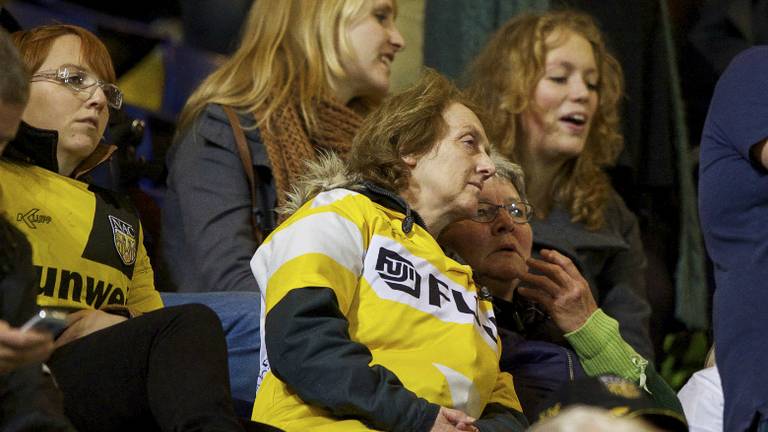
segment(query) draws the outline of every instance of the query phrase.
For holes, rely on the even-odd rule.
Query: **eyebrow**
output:
[[[61,65],[60,64],[59,68],[64,67],[69,67],[79,69],[85,71],[89,71],[88,68],[78,64],[66,63]]]
[[[394,10],[391,4],[389,3],[381,3],[374,5],[373,10],[373,11],[378,12],[383,12],[390,13],[390,14],[394,12]]]
[[[560,61],[552,62],[545,64],[545,69],[547,69],[559,67],[563,67],[570,71],[577,69],[576,65],[568,61],[562,60]],[[585,70],[585,75],[593,73],[597,74],[598,70],[591,67]]]
[[[472,136],[477,137],[483,136],[482,135],[479,129],[473,125],[465,125],[460,128],[457,134],[458,137],[468,134],[474,135]]]

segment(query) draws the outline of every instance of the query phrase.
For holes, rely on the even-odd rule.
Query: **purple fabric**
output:
[[[768,418],[768,371],[764,364],[768,355],[768,172],[761,164],[750,159],[749,153],[752,146],[768,138],[768,45],[747,49],[734,59],[716,86],[702,135],[699,189],[699,208],[706,247],[714,263],[716,285],[713,318],[718,367],[721,372],[725,398],[724,430],[731,431],[749,430],[756,417]]]

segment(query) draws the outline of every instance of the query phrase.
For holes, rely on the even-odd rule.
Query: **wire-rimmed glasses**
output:
[[[471,218],[474,221],[482,223],[490,223],[494,221],[501,209],[505,209],[508,213],[514,223],[519,224],[525,224],[531,221],[534,210],[532,205],[525,201],[514,201],[506,205],[499,205],[486,202],[479,202],[477,212],[475,216]]]
[[[40,81],[44,80],[60,84],[65,86],[76,92],[85,92],[89,94],[89,98],[93,96],[97,87],[101,88],[105,95],[108,105],[114,109],[120,109],[123,101],[123,94],[116,85],[95,78],[85,71],[73,66],[66,65],[54,70],[41,71],[32,75],[31,82]]]

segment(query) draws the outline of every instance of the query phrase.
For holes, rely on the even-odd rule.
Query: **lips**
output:
[[[380,57],[380,61],[389,67],[394,60],[395,56],[394,53],[383,53]]]
[[[497,249],[497,252],[517,252],[517,250],[514,246],[510,245],[506,245]]]
[[[88,117],[86,118],[78,119],[77,122],[86,124],[90,125],[95,128],[98,128],[98,119],[94,117]]]
[[[570,130],[576,132],[581,132],[585,130],[587,126],[589,121],[589,117],[586,113],[582,112],[572,112],[559,117],[559,121],[564,124]]]
[[[468,184],[477,187],[481,192],[483,189],[483,182],[468,182]]]

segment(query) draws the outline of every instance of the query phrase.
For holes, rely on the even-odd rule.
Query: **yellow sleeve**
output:
[[[276,230],[258,250],[251,264],[259,285],[264,292],[266,308],[262,313],[267,313],[290,291],[297,288],[320,287],[333,289],[341,311],[345,315],[351,306],[361,272],[367,239],[364,227],[364,215],[355,201],[362,198],[357,195],[350,195],[328,205],[304,206]]]
[[[500,372],[488,403],[496,403],[506,407],[511,408],[519,412],[522,412],[522,407],[518,398],[514,387],[512,375],[506,372]]]
[[[144,238],[143,229],[140,225],[140,231],[137,258],[135,263],[133,275],[129,288],[128,294],[127,307],[132,315],[138,315],[164,307],[159,294],[156,290],[154,284],[154,276],[149,257],[143,243]]]

